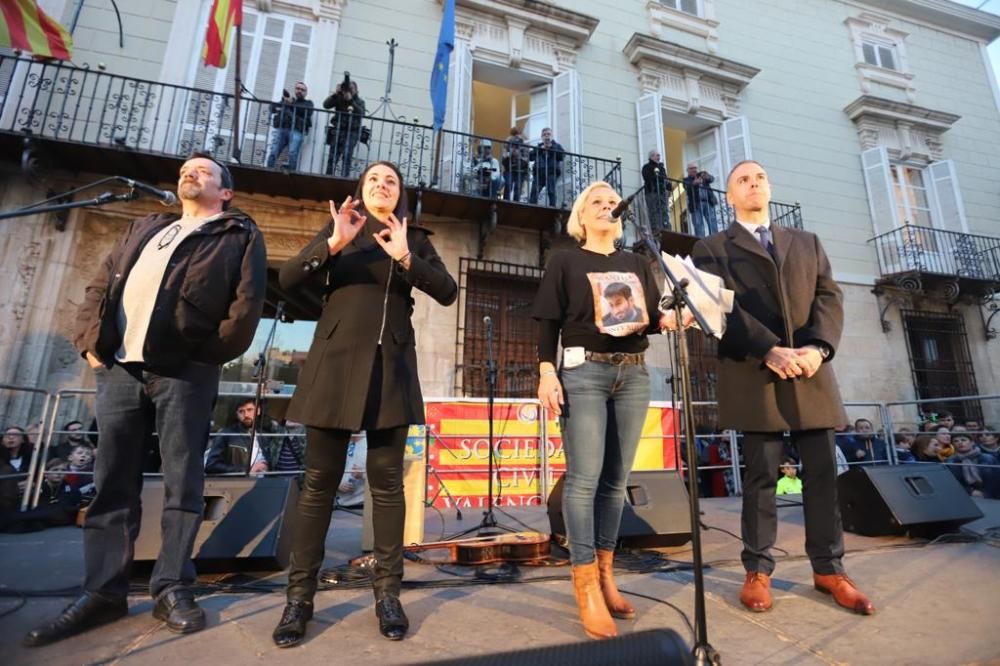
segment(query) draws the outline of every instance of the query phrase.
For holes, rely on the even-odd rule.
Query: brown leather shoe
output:
[[[609,612],[613,617],[621,619],[632,619],[636,617],[635,609],[620,593],[614,581],[613,573],[614,551],[597,549],[597,559],[599,570],[600,587]]]
[[[740,596],[740,601],[744,607],[753,612],[762,612],[769,611],[773,605],[773,600],[770,591],[770,576],[759,572],[747,572],[745,580]]]
[[[599,571],[597,561],[584,565],[572,565],[572,575],[575,594],[581,620],[586,634],[590,637],[596,639],[611,638],[617,636],[617,629],[606,605],[599,583]]]
[[[852,580],[845,574],[822,575],[814,573],[814,585],[816,590],[833,596],[834,600],[841,606],[861,615],[871,615],[875,613],[875,608],[869,599],[857,589]]]

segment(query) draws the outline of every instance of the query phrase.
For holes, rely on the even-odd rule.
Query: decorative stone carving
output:
[[[844,111],[856,125],[860,143],[864,150],[884,146],[893,159],[931,162],[943,159],[943,148],[942,135],[960,119],[959,115],[869,95],[862,95],[846,106]]]

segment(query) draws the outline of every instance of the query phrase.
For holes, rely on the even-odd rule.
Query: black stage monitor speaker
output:
[[[659,547],[683,545],[691,539],[689,497],[683,481],[677,471],[636,471],[629,474],[626,489],[626,499],[619,534],[619,544],[629,547]],[[564,477],[560,477],[549,497],[548,510],[552,534],[561,540],[565,538],[565,525],[562,512]]]
[[[458,658],[445,661],[433,662],[433,666],[551,666],[562,665],[585,666],[656,666],[671,665],[686,666],[694,663],[691,650],[673,629],[652,629],[629,634],[606,640],[557,645],[514,651]]]
[[[856,466],[838,477],[838,494],[844,529],[864,536],[877,536],[908,533],[915,536],[931,537],[954,531],[962,524],[980,518],[984,515],[949,470],[944,465],[930,464],[903,464],[895,466]]]
[[[287,566],[299,488],[297,476],[252,477],[206,477],[204,493],[204,519],[194,542],[193,557],[200,572],[242,570],[279,570]],[[142,519],[141,528],[135,547],[134,561],[138,563],[155,561],[160,551],[161,539],[160,527],[164,501],[163,479],[145,479],[142,494]]]

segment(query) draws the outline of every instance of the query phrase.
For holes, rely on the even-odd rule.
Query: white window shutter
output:
[[[661,105],[661,99],[659,94],[648,94],[640,97],[635,101],[637,124],[637,131],[639,154],[639,170],[647,162],[649,150],[657,149],[663,157],[665,152]]]
[[[862,151],[861,156],[865,185],[867,190],[870,213],[875,234],[885,233],[897,228],[900,224],[895,199],[894,190],[890,172],[888,155],[885,146]]]
[[[927,168],[925,172],[928,176],[926,185],[931,195],[932,202],[933,220],[935,226],[948,231],[968,233],[967,221],[953,161],[949,159],[931,163]]]
[[[723,122],[721,126],[722,135],[723,159],[722,169],[716,178],[721,179],[726,178],[733,167],[741,161],[752,159],[748,124],[746,116],[739,116]]]
[[[552,129],[555,139],[562,145],[567,152],[578,153],[582,151],[581,126],[581,101],[579,75],[575,70],[570,70],[553,77],[554,116]]]

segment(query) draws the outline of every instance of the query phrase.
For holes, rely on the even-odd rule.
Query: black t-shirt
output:
[[[658,332],[660,288],[647,257],[627,251],[617,251],[607,256],[580,248],[554,252],[549,260],[532,308],[532,316],[541,322],[544,330],[553,321],[561,331],[563,348],[581,346],[589,351],[637,353],[648,348],[647,333]],[[553,344],[545,344],[544,337],[539,350],[540,361],[554,361],[556,349]]]

